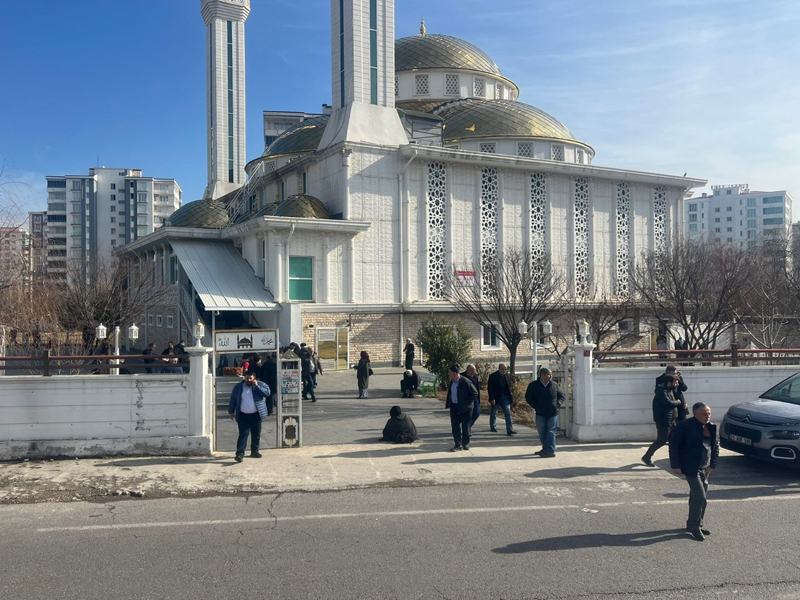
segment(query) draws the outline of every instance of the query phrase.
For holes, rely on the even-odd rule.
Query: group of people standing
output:
[[[189,373],[188,359],[188,355],[185,350],[186,342],[182,339],[176,346],[171,340],[163,351],[159,354],[167,356],[167,358],[144,358],[145,372],[150,373]],[[157,355],[155,343],[150,343],[142,353],[143,356],[150,356]],[[160,362],[166,363],[165,366],[151,366]]]

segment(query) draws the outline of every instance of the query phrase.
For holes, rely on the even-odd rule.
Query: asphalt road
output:
[[[43,504],[0,507],[0,598],[129,599],[267,598],[364,599],[700,598],[800,598],[800,563],[796,514],[800,508],[800,480],[795,472],[770,469],[764,476],[755,464],[752,469],[729,473],[725,481],[713,482],[706,523],[713,536],[699,544],[684,533],[687,486],[683,480],[614,479],[563,474],[559,481],[532,478],[529,484],[439,486],[420,488],[387,488],[220,498],[149,500],[96,504]]]

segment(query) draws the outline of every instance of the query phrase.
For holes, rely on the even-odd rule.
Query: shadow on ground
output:
[[[683,529],[670,529],[647,532],[616,534],[584,534],[546,538],[511,544],[493,550],[494,553],[503,554],[517,554],[531,552],[548,552],[564,550],[610,547],[642,547],[684,538],[691,539],[687,531]]]

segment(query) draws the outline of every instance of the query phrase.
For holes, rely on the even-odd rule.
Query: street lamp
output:
[[[107,329],[101,322],[97,328],[96,326],[96,338],[102,340],[106,338],[107,336]]]
[[[531,347],[532,353],[532,369],[531,378],[532,380],[536,379],[538,363],[538,331],[540,324],[541,326],[543,336],[549,336],[552,332],[552,325],[548,319],[540,323],[535,321],[531,326],[532,328],[532,343]],[[528,324],[523,320],[518,325],[518,331],[522,337],[528,333]]]
[[[139,329],[136,325],[135,323],[129,327],[127,332],[128,338],[131,341],[135,341],[138,339],[139,335]]]
[[[578,342],[586,344],[589,343],[589,338],[590,328],[588,323],[585,318],[577,323],[578,335]]]
[[[201,340],[204,336],[205,332],[205,327],[203,322],[199,318],[193,329],[193,333],[196,340],[196,346],[201,348]]]

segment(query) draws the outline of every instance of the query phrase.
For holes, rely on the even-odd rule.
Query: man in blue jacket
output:
[[[706,404],[699,402],[692,405],[693,417],[680,422],[673,429],[669,443],[669,451],[671,467],[676,474],[685,476],[690,486],[689,512],[686,528],[697,541],[703,541],[711,532],[703,527],[704,516],[707,503],[708,478],[717,464],[719,452],[719,440],[717,436],[717,425],[710,423],[711,409]]]
[[[541,376],[527,387],[525,400],[533,408],[536,415],[536,423],[542,445],[542,449],[534,453],[543,458],[550,458],[555,457],[556,447],[556,435],[558,427],[558,413],[565,401],[565,397],[556,383],[552,379],[552,372],[546,368],[542,368],[539,372]]]
[[[235,457],[236,462],[242,462],[247,444],[248,434],[251,438],[251,452],[250,457],[255,458],[263,457],[259,452],[261,429],[261,419],[255,402],[261,400],[266,401],[271,393],[267,383],[257,381],[256,371],[250,370],[245,374],[245,379],[233,388],[228,410],[230,418],[237,421],[239,432]]]

